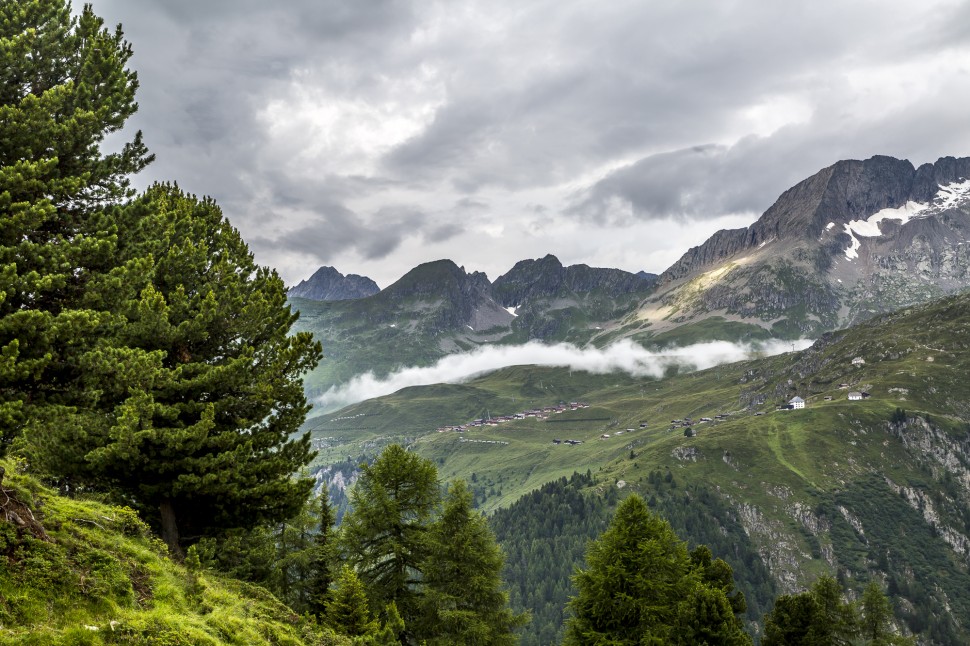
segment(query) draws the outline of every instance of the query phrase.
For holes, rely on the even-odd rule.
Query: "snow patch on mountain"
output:
[[[931,204],[924,204],[913,201],[909,201],[901,207],[883,209],[864,220],[853,220],[844,224],[844,229],[851,239],[849,247],[845,251],[845,255],[848,260],[853,260],[858,257],[858,251],[861,246],[860,237],[878,237],[882,235],[880,224],[885,220],[899,220],[902,225],[915,218],[933,215],[954,207],[965,201],[970,193],[970,179],[940,186],[938,191]],[[835,225],[830,222],[826,227],[827,231]]]

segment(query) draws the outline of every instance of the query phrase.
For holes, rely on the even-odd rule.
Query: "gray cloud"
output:
[[[530,0],[526,2],[364,0],[208,1],[94,0],[94,9],[110,23],[123,22],[142,84],[132,128],[141,128],[157,160],[138,181],[175,180],[192,193],[213,195],[253,247],[259,261],[276,265],[289,283],[311,274],[317,262],[338,265],[340,271],[397,277],[420,262],[454,253],[459,264],[472,263],[460,250],[474,248],[482,270],[497,276],[521,258],[556,253],[564,261],[662,271],[662,266],[628,266],[640,255],[687,242],[687,237],[660,241],[632,239],[635,225],[646,221],[711,222],[732,213],[760,213],[788,186],[840,158],[890,154],[923,163],[945,154],[970,155],[970,130],[963,113],[970,94],[970,13],[965,2],[842,2],[828,0],[794,5],[766,0],[712,4]],[[591,219],[616,230],[613,243],[594,259],[577,243],[575,225]]]
[[[332,387],[315,402],[322,410],[333,410],[357,402],[393,393],[403,388],[440,383],[462,383],[474,377],[509,366],[520,365],[557,366],[595,374],[623,373],[636,377],[662,377],[668,368],[704,369],[757,356],[777,355],[796,347],[801,350],[810,346],[813,341],[802,339],[796,342],[771,340],[755,344],[741,344],[724,341],[709,342],[655,351],[647,350],[626,338],[604,348],[581,348],[564,343],[550,345],[534,341],[518,346],[481,346],[471,351],[447,356],[430,366],[403,368],[379,380],[370,371],[355,377],[345,384]]]

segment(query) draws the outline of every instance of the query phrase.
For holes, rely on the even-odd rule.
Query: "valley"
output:
[[[918,627],[917,616],[932,605],[947,603],[951,609],[936,630],[965,631],[970,613],[960,586],[970,583],[970,429],[965,376],[970,366],[970,296],[962,295],[882,316],[847,330],[826,334],[809,349],[654,380],[523,366],[504,369],[462,384],[416,387],[310,419],[307,424],[320,448],[320,466],[350,456],[364,460],[391,442],[403,443],[436,463],[443,479],[466,478],[482,511],[506,509],[543,484],[589,470],[594,478],[588,495],[635,491],[647,498],[657,495],[653,473],[670,474],[687,494],[664,503],[677,515],[701,492],[717,503],[711,522],[740,530],[769,573],[770,583],[783,592],[797,592],[822,573],[835,572],[851,584],[877,577],[902,590],[904,581],[934,581],[933,586],[914,582],[897,596],[898,615]],[[590,407],[550,415],[547,419],[525,418],[459,432],[437,432],[438,426],[463,423],[488,413],[497,416],[561,402],[586,402]],[[683,527],[685,538],[699,542],[709,527]],[[803,410],[776,410],[797,395],[807,400]],[[867,400],[849,401],[848,392],[867,392]],[[747,566],[725,554],[736,571]],[[574,439],[582,444],[555,444],[556,440]],[[900,544],[900,535],[910,535],[913,542]],[[939,579],[941,566],[951,573]]]

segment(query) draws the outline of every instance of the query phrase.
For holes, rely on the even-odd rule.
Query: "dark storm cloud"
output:
[[[675,218],[690,221],[716,218],[726,213],[760,213],[767,209],[784,190],[840,159],[864,159],[880,153],[908,159],[916,166],[946,155],[963,156],[970,154],[970,132],[964,126],[965,112],[960,108],[970,97],[969,85],[963,88],[940,88],[926,104],[862,120],[848,119],[836,113],[820,113],[810,123],[787,126],[766,137],[748,136],[733,145],[707,145],[648,156],[614,171],[575,196],[568,213],[606,224],[627,224],[633,219]]]
[[[498,53],[491,65],[465,71],[478,79],[453,78],[449,103],[441,108],[428,128],[393,151],[385,160],[389,169],[404,176],[423,177],[445,171],[455,184],[468,191],[494,184],[517,187],[553,181],[647,146],[660,150],[680,147],[681,143],[716,140],[737,112],[762,96],[789,91],[793,86],[823,84],[826,66],[836,67],[866,40],[855,31],[863,16],[849,8],[834,22],[830,6],[796,8],[770,3],[696,5],[655,3],[618,3],[614,8],[566,3],[559,18],[526,10],[509,27],[510,35],[496,45]],[[772,27],[752,34],[753,23]]]
[[[94,9],[110,23],[123,22],[141,80],[140,111],[132,120],[158,159],[139,181],[174,180],[191,192],[212,195],[262,258],[293,263],[282,273],[290,280],[313,272],[299,263],[380,260],[396,275],[427,259],[474,241],[479,256],[510,267],[522,252],[508,237],[543,228],[542,244],[554,244],[555,221],[589,218],[613,227],[656,218],[696,221],[763,210],[787,187],[841,158],[889,154],[921,163],[945,154],[970,155],[970,129],[963,114],[970,95],[970,10],[967,3],[883,1],[782,3],[771,0],[719,3],[559,0],[521,2],[364,0],[210,1],[94,0]],[[526,252],[534,256],[559,251],[553,247]],[[620,229],[616,237],[642,248]]]
[[[381,222],[381,226],[372,228],[366,226],[349,211],[336,207],[322,215],[313,214],[303,217],[304,224],[297,229],[269,238],[254,238],[253,245],[256,251],[273,249],[281,247],[313,258],[321,264],[330,264],[335,256],[349,249],[356,249],[361,256],[369,260],[381,259],[391,253],[412,230],[405,221],[388,219]]]

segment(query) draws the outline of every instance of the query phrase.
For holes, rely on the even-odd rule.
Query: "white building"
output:
[[[853,391],[848,393],[848,399],[851,401],[855,401],[862,400],[863,396],[861,392]]]
[[[801,409],[805,408],[805,401],[800,397],[796,396],[788,402],[790,406],[794,409]]]

